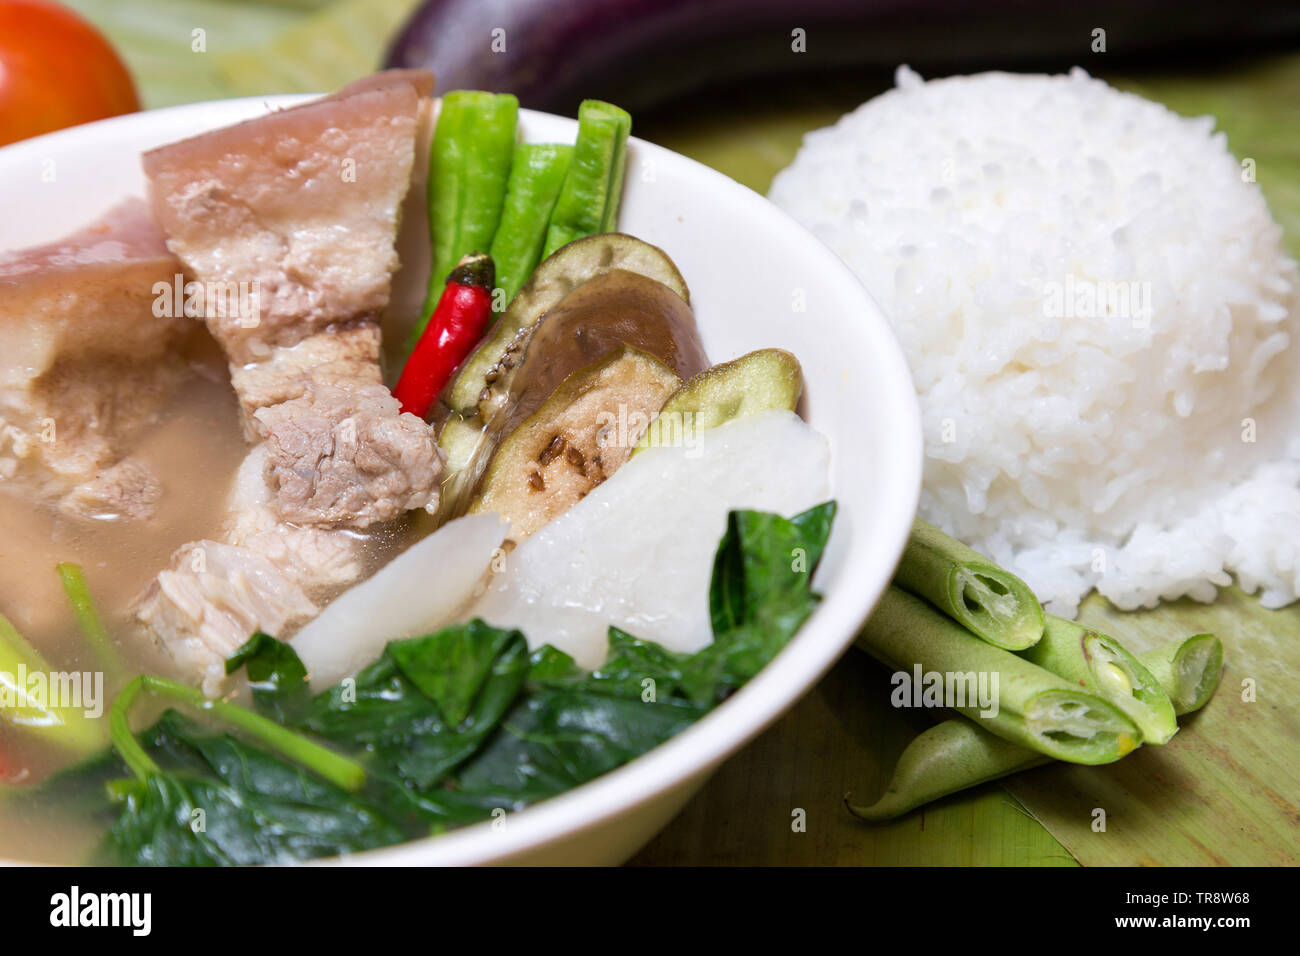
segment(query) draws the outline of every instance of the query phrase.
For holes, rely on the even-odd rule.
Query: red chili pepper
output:
[[[425,417],[431,405],[458,368],[484,335],[490,323],[495,270],[491,257],[480,252],[464,256],[448,277],[445,288],[420,338],[403,368],[392,394],[400,401],[402,411]]]

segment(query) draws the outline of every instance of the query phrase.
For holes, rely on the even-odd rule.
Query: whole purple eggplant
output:
[[[387,66],[433,68],[440,90],[463,88],[515,93],[524,106],[569,113],[583,97],[607,99],[635,110],[719,82],[846,67],[891,67],[904,62],[932,72],[1027,66],[1060,68],[1076,63],[1102,72],[1124,62],[1126,69],[1162,54],[1222,54],[1300,38],[1300,5],[1293,0],[1255,0],[1247,7],[1215,0],[1095,0],[1091,3],[1048,0],[505,0],[428,0],[411,18],[390,47]]]

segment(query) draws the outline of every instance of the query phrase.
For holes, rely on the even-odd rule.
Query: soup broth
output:
[[[62,561],[80,564],[103,621],[128,673],[116,683],[142,672],[173,674],[171,662],[133,619],[131,605],[182,543],[219,533],[226,495],[236,470],[248,450],[241,434],[237,407],[223,359],[206,335],[196,335],[189,349],[189,374],[169,401],[159,421],[144,434],[132,453],[159,478],[163,489],[156,512],[146,520],[77,518],[0,484],[0,609],[55,672],[100,674],[102,667],[80,632],[54,566]],[[80,862],[103,829],[102,821],[81,821],[68,812],[7,808],[0,797],[0,856],[58,863]],[[0,755],[5,786],[29,786],[80,757],[51,743],[48,737],[0,721]],[[107,747],[107,710],[118,687],[106,676],[98,704]],[[137,722],[148,716],[143,705]]]

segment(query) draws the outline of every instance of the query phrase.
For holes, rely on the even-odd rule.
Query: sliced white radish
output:
[[[580,665],[591,669],[603,663],[610,624],[675,650],[695,651],[712,641],[707,597],[715,553],[731,509],[748,508],[793,515],[829,498],[829,449],[826,439],[791,412],[772,410],[700,433],[689,447],[655,447],[635,456],[576,505],[525,540],[506,558],[504,573],[495,576],[471,613],[496,626],[521,628],[532,647],[548,642],[571,654]]]
[[[372,577],[340,595],[294,636],[290,643],[307,667],[313,688],[320,689],[352,675],[378,657],[387,642],[431,631],[460,619],[509,529],[508,523],[494,512],[466,516],[448,523],[396,557]]]

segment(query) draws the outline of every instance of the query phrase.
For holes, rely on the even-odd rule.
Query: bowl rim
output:
[[[594,828],[691,781],[701,779],[772,724],[809,691],[846,650],[883,593],[903,551],[918,504],[923,460],[921,419],[912,379],[900,346],[882,310],[849,267],[807,229],[765,197],[712,168],[659,145],[632,136],[629,144],[639,157],[652,158],[658,168],[703,181],[712,195],[750,208],[762,227],[808,247],[835,282],[834,301],[854,302],[852,330],[874,359],[873,378],[893,400],[889,415],[883,417],[875,458],[891,463],[878,471],[876,495],[881,510],[870,547],[849,540],[837,588],[827,588],[819,607],[779,655],[730,698],[688,728],[643,755],[580,786],[508,815],[508,825],[498,828],[489,820],[434,836],[312,862],[317,865],[468,865],[506,862]],[[75,140],[79,135],[117,125],[183,123],[193,114],[212,115],[212,124],[196,124],[188,136],[317,98],[321,94],[287,94],[206,101],[129,114],[53,132],[4,147],[0,155],[28,149],[40,154],[57,140]],[[521,122],[561,123],[576,130],[576,119],[521,108]]]

